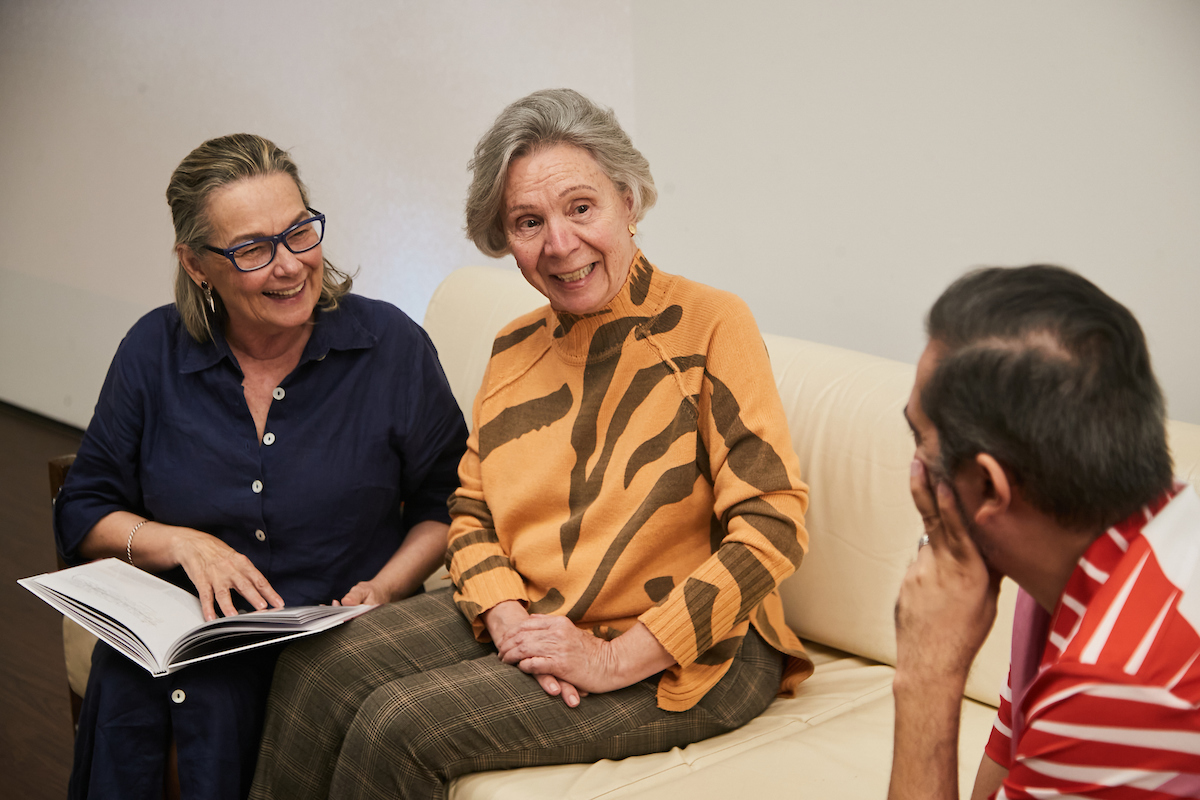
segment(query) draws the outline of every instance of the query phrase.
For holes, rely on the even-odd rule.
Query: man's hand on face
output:
[[[917,558],[905,574],[896,607],[897,649],[897,679],[909,687],[915,684],[951,687],[961,694],[971,664],[995,618],[1000,575],[990,570],[971,539],[951,487],[944,482],[931,489],[924,465],[914,458],[910,475],[910,487],[916,507],[922,516],[929,543],[919,548]]]

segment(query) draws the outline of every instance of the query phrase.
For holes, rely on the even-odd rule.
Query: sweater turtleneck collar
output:
[[[635,254],[623,286],[606,306],[594,312],[582,315],[551,311],[550,318],[553,328],[554,348],[564,359],[575,362],[593,361],[605,357],[621,347],[632,327],[657,313],[662,287],[656,285],[662,277],[639,249]]]

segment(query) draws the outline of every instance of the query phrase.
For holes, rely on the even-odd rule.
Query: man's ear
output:
[[[978,453],[975,458],[975,465],[980,483],[980,502],[975,514],[975,522],[980,525],[992,522],[1009,510],[1012,505],[1014,488],[1006,471],[992,455],[985,453]]]

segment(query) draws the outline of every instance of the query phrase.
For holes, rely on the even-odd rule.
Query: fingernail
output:
[[[923,465],[919,460],[914,458],[910,464],[910,475],[915,477],[920,475],[923,469]]]

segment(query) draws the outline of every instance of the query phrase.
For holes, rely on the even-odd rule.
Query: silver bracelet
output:
[[[134,535],[140,528],[150,521],[147,519],[143,519],[132,528],[128,536],[126,549],[127,553],[127,559],[130,565],[133,565],[131,547]]]

